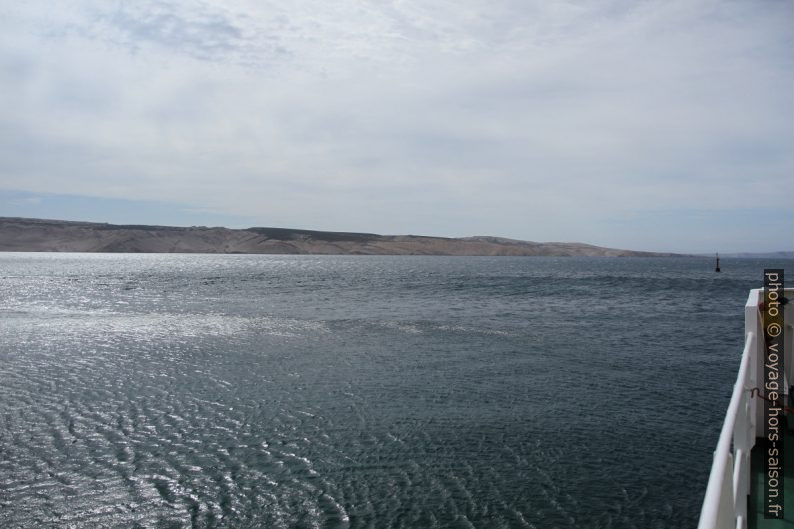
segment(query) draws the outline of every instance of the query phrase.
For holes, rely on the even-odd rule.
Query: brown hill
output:
[[[0,251],[83,252],[175,253],[310,254],[408,255],[559,256],[666,256],[670,254],[613,249],[578,243],[540,243],[493,237],[446,238],[409,235],[390,236],[365,233],[332,232],[277,228],[230,229],[219,227],[179,227],[136,225],[117,225],[100,223],[0,217]]]

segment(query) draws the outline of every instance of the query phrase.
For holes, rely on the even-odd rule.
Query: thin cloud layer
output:
[[[159,1],[155,2],[78,2],[56,6],[35,2],[3,8],[0,18],[0,84],[4,92],[0,124],[0,188],[10,191],[159,202],[236,218],[234,222],[338,230],[445,235],[491,234],[523,239],[581,241],[632,248],[685,251],[782,249],[793,247],[790,198],[794,193],[794,54],[794,4],[787,2],[514,2],[351,2],[241,3]],[[735,228],[759,222],[759,208],[769,235]]]

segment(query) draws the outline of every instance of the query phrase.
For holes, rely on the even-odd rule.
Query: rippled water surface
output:
[[[0,527],[82,527],[447,528],[683,528],[696,524],[713,450],[741,352],[744,303],[749,289],[760,285],[762,267],[787,263],[725,259],[722,274],[714,274],[710,259],[662,259],[20,254],[0,254]]]

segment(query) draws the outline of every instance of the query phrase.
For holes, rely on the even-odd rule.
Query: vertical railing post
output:
[[[759,303],[762,301],[763,289],[752,289],[749,294],[748,299],[745,305],[745,326],[744,335],[746,340],[751,332],[757,336],[763,336],[762,331],[762,326],[760,318]],[[763,340],[756,340],[751,376],[750,384],[749,388],[760,387],[759,382],[763,373],[763,361],[764,357],[763,344]],[[753,437],[763,437],[763,420],[764,408],[762,399],[752,399],[752,403],[754,422]]]

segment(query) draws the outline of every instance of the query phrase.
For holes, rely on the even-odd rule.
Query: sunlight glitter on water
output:
[[[171,527],[559,527],[686,527],[696,519],[716,436],[735,367],[724,351],[740,350],[743,301],[754,284],[759,263],[741,262],[717,279],[705,273],[698,259],[671,260],[657,273],[651,259],[376,258],[272,256],[19,255],[0,255],[0,381],[0,525],[5,527],[106,526]],[[697,387],[704,399],[682,408],[674,396]],[[706,294],[716,308],[707,311],[698,304]],[[702,328],[712,328],[712,337],[704,342]],[[626,313],[642,325],[626,326]]]

